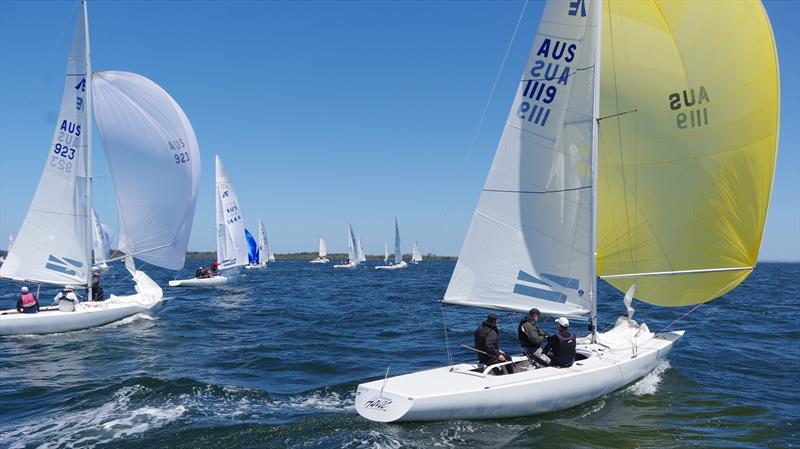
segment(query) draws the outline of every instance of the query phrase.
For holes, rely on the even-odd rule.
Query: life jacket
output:
[[[570,333],[566,336],[563,336],[560,332],[550,337],[551,366],[557,366],[568,367],[572,365],[576,356],[576,338],[574,333]]]
[[[26,293],[28,294],[23,294],[21,295],[22,301],[22,307],[26,308],[34,306],[37,302],[37,301],[34,295],[30,293]]]
[[[523,326],[528,322],[528,318],[524,318],[519,322],[518,329],[518,339],[521,347],[526,348],[530,348],[534,349],[540,346],[532,342],[531,339],[536,337],[540,335],[534,335],[528,336],[523,329]],[[531,322],[534,328],[534,332],[539,332],[538,326],[535,322]],[[541,338],[544,339],[543,335]]]

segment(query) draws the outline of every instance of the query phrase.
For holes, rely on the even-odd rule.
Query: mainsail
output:
[[[402,260],[402,255],[400,238],[398,222],[395,216],[395,242],[394,263],[399,264]]]
[[[0,277],[56,284],[86,284],[91,263],[87,189],[88,156],[90,133],[89,118],[91,81],[86,74],[91,72],[88,58],[85,8],[81,8],[67,66],[61,106],[47,158],[37,189],[14,243],[9,248],[5,263],[0,268]]]
[[[216,198],[217,254],[219,266],[221,270],[233,269],[247,264],[247,259],[248,248],[244,231],[244,224],[237,196],[219,156],[216,156]]]
[[[726,293],[743,281],[755,266],[764,227],[775,164],[779,115],[779,76],[775,44],[767,16],[760,2],[607,1],[603,3],[598,200],[598,273],[621,292],[636,284],[636,298],[654,304],[674,306],[705,302]]]
[[[175,271],[183,267],[194,215],[200,171],[199,147],[192,126],[181,108],[170,95],[154,82],[140,75],[128,72],[110,71],[93,73],[94,108],[99,131],[116,190],[119,221],[119,249],[145,262]]]
[[[594,278],[591,260],[594,255],[592,240],[592,154],[596,33],[595,2],[548,2],[490,170],[444,298],[445,303],[524,312],[535,306],[545,314],[578,317],[589,315]]]
[[[269,260],[272,261],[271,257],[272,255],[270,250],[268,254],[268,247],[266,233],[265,228],[263,223],[259,218],[259,234],[257,250],[258,258],[258,263],[265,263]]]
[[[327,256],[327,246],[325,241],[320,235],[319,240],[319,258],[323,258]]]
[[[351,225],[348,222],[348,262],[353,263],[357,265],[359,263],[357,250],[356,244],[356,240],[354,232]]]

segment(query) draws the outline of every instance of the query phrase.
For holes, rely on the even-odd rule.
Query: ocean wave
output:
[[[628,387],[625,391],[634,395],[635,396],[641,396],[652,395],[657,392],[662,379],[662,375],[670,366],[669,361],[663,360],[658,363],[654,369],[640,380]]]

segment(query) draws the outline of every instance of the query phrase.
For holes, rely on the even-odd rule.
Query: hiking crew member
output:
[[[548,335],[539,328],[538,323],[540,316],[540,311],[534,307],[528,313],[528,315],[521,320],[518,326],[518,337],[523,354],[531,358],[535,352],[541,348],[541,344],[545,341]]]
[[[20,290],[20,296],[17,301],[16,308],[18,312],[23,313],[35,313],[39,312],[39,306],[38,299],[34,294],[30,293],[28,287],[24,286]]]
[[[476,330],[474,334],[475,342],[475,347],[478,351],[478,357],[479,361],[487,366],[512,360],[509,356],[498,347],[500,338],[498,329],[496,325],[497,321],[497,317],[494,313],[490,313],[487,318]],[[504,370],[510,374],[513,373],[513,367],[506,365]],[[497,367],[494,374],[503,374]]]
[[[215,259],[211,262],[210,267],[210,268],[212,275],[217,273],[218,269],[218,263],[216,259]]]
[[[569,323],[568,319],[564,317],[560,317],[555,321],[556,325],[557,333],[548,337],[548,345],[547,354],[550,358],[550,366],[561,367],[570,367],[574,362],[576,355],[576,337],[574,333],[569,332]]]

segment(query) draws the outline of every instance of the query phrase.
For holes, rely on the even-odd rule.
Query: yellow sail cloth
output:
[[[706,302],[731,290],[749,275],[757,257],[768,207],[777,148],[779,112],[779,74],[774,40],[766,13],[759,1],[645,1],[607,0],[603,2],[601,79],[598,163],[598,275],[632,275],[606,280],[623,292],[636,282],[638,299],[658,305],[675,306]],[[742,270],[693,274],[633,275],[645,273],[719,269],[738,268]]]

